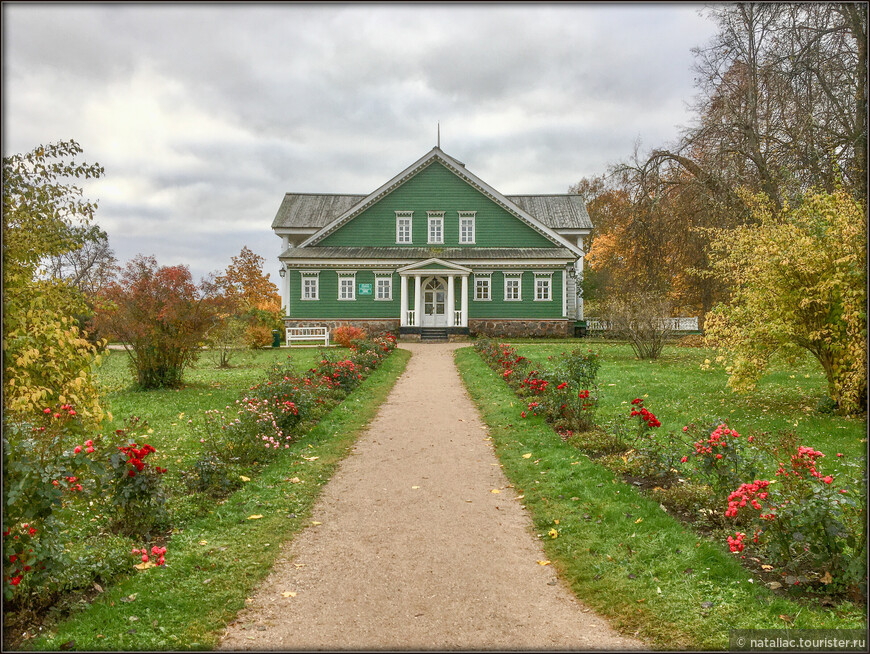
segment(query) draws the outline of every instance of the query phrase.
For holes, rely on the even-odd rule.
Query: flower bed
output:
[[[848,462],[842,454],[837,454],[836,469],[819,469],[826,455],[800,443],[794,434],[741,434],[723,419],[705,427],[687,425],[677,433],[660,433],[661,423],[642,398],[632,398],[626,416],[601,427],[593,421],[597,404],[597,359],[592,351],[577,351],[548,359],[547,366],[536,366],[508,345],[485,340],[475,343],[475,350],[527,402],[519,416],[543,415],[563,440],[579,448],[648,493],[665,508],[705,534],[721,540],[741,562],[755,571],[774,591],[788,587],[792,592],[859,599],[866,593],[866,502],[860,464]],[[572,412],[567,401],[576,398],[579,410]],[[579,396],[583,390],[589,391],[587,399]]]
[[[43,609],[67,591],[84,588],[130,570],[130,551],[134,551],[136,568],[170,564],[172,551],[166,547],[173,526],[179,526],[163,482],[168,470],[151,462],[157,449],[143,441],[150,431],[146,421],[132,416],[120,430],[87,438],[74,407],[46,407],[42,423],[35,425],[4,422],[3,440],[4,504],[3,518],[5,610]],[[276,366],[262,382],[251,387],[233,407],[206,413],[201,422],[190,421],[189,427],[201,435],[201,455],[190,468],[175,473],[189,492],[223,498],[240,485],[240,471],[255,475],[256,463],[277,455],[338,403],[392,352],[397,342],[390,336],[381,339],[355,341],[348,355],[337,360],[326,353],[318,366],[300,374],[289,365]],[[94,540],[111,541],[113,553],[87,570],[76,569],[86,564],[87,555],[74,560],[69,553],[70,528],[83,523],[96,523]],[[87,547],[100,552],[99,543]],[[119,538],[127,543],[119,548]]]

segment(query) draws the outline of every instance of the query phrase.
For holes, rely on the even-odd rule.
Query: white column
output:
[[[447,323],[448,327],[453,327],[455,323],[455,301],[454,278],[453,274],[448,276],[447,301]]]
[[[562,271],[562,313],[563,317],[567,317],[567,309],[568,305],[567,300],[567,272],[564,268]]]
[[[584,263],[584,257],[582,256],[578,258],[576,263],[577,277],[577,282],[578,286],[582,281],[583,279]],[[577,318],[580,320],[584,320],[584,300],[581,296],[578,299],[578,314]]]
[[[421,275],[415,275],[415,313],[415,322],[413,326],[420,326],[422,323],[422,300]]]
[[[400,326],[407,326],[408,322],[408,283],[407,276],[403,275],[400,275]]]
[[[285,270],[285,276],[281,278],[282,300],[282,309],[283,313],[282,317],[290,314],[290,293],[289,289],[290,285],[290,277],[291,271]],[[279,265],[283,270],[283,262]]]
[[[461,327],[468,327],[468,275],[463,275],[461,282],[461,293],[460,297],[461,305]]]

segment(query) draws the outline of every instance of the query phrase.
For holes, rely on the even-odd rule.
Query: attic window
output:
[[[412,244],[412,225],[413,211],[396,211],[396,244]]]
[[[428,221],[428,244],[444,244],[443,231],[444,211],[427,211]]]
[[[475,244],[475,221],[476,211],[459,211],[459,244]]]

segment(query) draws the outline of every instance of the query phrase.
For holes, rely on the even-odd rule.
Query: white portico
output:
[[[400,279],[400,327],[468,327],[468,299],[469,291],[468,278],[472,271],[468,268],[436,258],[426,260],[397,269]],[[413,307],[409,306],[409,283],[414,284],[413,299]],[[459,296],[459,309],[456,300],[457,291]]]

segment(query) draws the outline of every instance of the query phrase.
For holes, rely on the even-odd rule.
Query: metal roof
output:
[[[321,229],[365,199],[366,195],[286,193],[272,224],[272,228],[298,228]],[[562,195],[526,195],[504,196],[510,201],[551,229],[592,229],[592,224],[581,195],[564,194]]]
[[[568,248],[473,248],[383,247],[327,247],[310,246],[302,248],[292,247],[284,251],[278,259],[285,260],[308,259],[352,260],[367,259],[400,260],[413,260],[433,258],[456,260],[486,259],[491,260],[519,260],[540,259],[573,260],[577,257]]]

